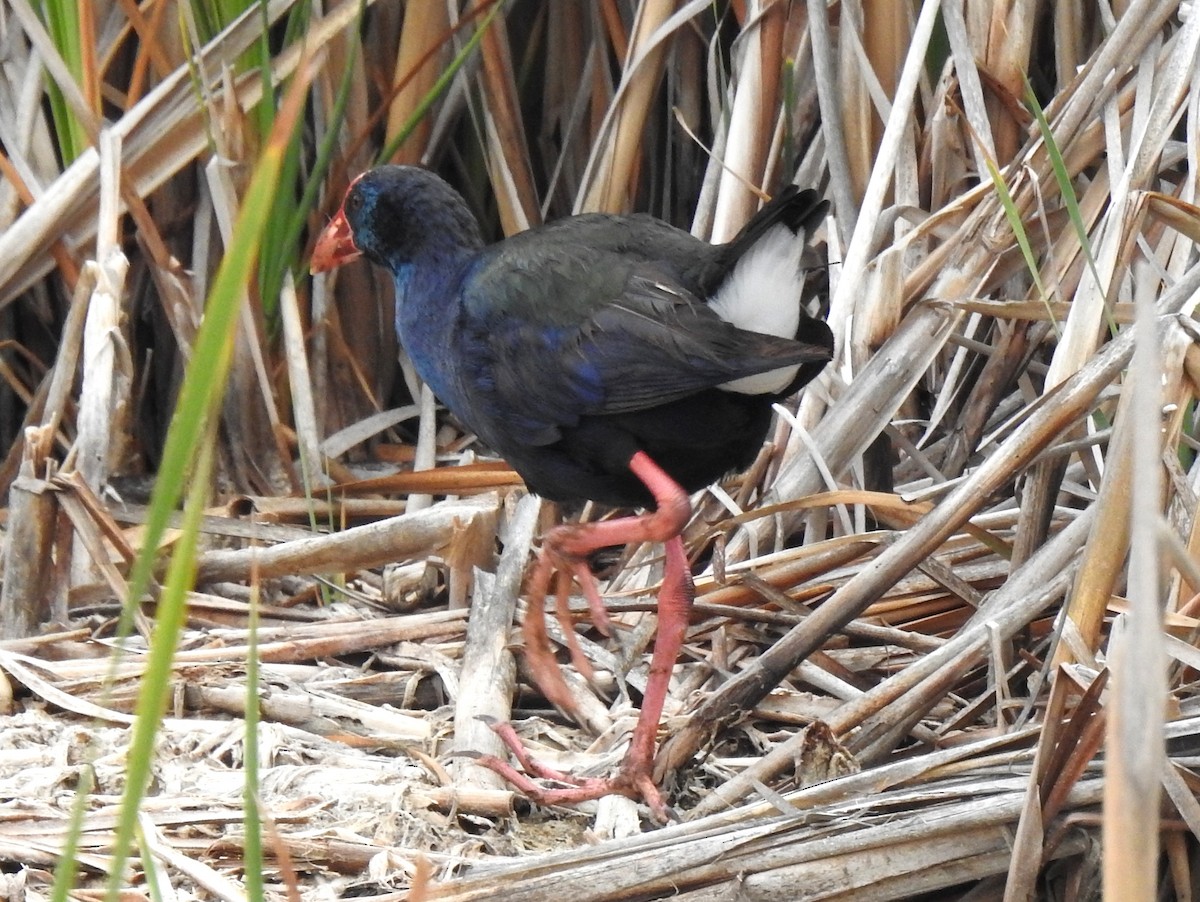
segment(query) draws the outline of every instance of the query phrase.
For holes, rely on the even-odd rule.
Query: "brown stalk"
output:
[[[390,139],[411,118],[417,106],[433,87],[439,74],[440,65],[446,54],[446,43],[451,27],[447,6],[437,3],[417,3],[406,6],[392,81],[396,88],[388,107],[386,133]],[[416,126],[409,138],[398,149],[390,162],[404,164],[419,163],[427,146],[432,127],[429,117],[425,117]]]

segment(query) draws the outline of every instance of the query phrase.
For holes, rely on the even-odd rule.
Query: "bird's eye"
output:
[[[356,212],[362,207],[362,195],[357,193],[352,193],[346,198],[345,205],[346,210],[351,213]]]

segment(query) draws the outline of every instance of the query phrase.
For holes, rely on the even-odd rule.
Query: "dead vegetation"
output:
[[[259,839],[266,896],[434,899],[1002,898],[1200,898],[1198,570],[1197,345],[1198,21],[1160,0],[1124,4],[731,2],[375,3],[307,4],[283,0],[252,8],[218,35],[207,4],[96,2],[78,25],[97,42],[77,63],[26,0],[0,5],[0,364],[5,517],[0,659],[0,848],[8,898],[45,898],[66,842],[76,843],[76,898],[91,898],[109,877],[130,897],[244,898]],[[618,761],[645,680],[659,549],[634,547],[598,564],[621,636],[614,644],[579,625],[600,685],[573,680],[588,722],[563,722],[520,674],[521,578],[537,533],[551,517],[396,365],[389,290],[365,267],[308,281],[303,242],[382,147],[448,174],[497,236],[576,209],[648,210],[721,241],[783,180],[821,186],[835,204],[825,232],[837,360],[787,411],[753,469],[700,497],[687,535],[699,586],[696,613],[668,704],[659,763],[682,822],[646,833],[634,803],[609,798],[585,811],[532,811],[463,752],[501,752],[480,715],[513,720],[535,755],[578,771]],[[156,519],[144,486],[193,462],[164,456],[164,435],[195,347],[203,311],[248,200],[251,170],[276,149],[262,92],[312,82],[275,196],[258,270],[244,285],[217,424],[201,436],[216,456],[195,570],[128,874],[113,855],[133,768],[130,725],[149,684],[158,595],[129,607],[131,567]],[[175,514],[161,540],[159,582],[188,532],[188,517]],[[122,609],[135,631],[118,637]]]

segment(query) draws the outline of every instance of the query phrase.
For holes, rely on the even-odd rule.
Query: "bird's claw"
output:
[[[498,774],[533,802],[542,806],[573,805],[615,793],[646,804],[654,820],[660,824],[679,820],[678,814],[667,805],[649,773],[649,766],[626,758],[615,774],[609,777],[576,777],[543,764],[529,754],[510,723],[496,722],[489,725],[505,744],[523,770],[518,770],[506,761],[492,755],[478,755],[475,762]],[[547,787],[535,782],[534,777],[563,785],[557,787]]]
[[[523,626],[527,665],[535,681],[551,703],[571,716],[579,718],[581,713],[563,678],[553,653],[546,629],[544,600],[549,591],[551,579],[555,576],[555,618],[563,633],[572,665],[578,673],[590,682],[594,682],[595,671],[579,643],[569,602],[571,578],[579,583],[588,603],[593,623],[606,637],[612,634],[611,622],[604,607],[595,578],[588,567],[585,559],[558,551],[555,547],[555,530],[550,530],[530,577],[528,596],[530,600]]]

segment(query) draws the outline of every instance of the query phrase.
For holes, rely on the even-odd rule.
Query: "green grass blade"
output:
[[[495,2],[468,40],[439,77],[430,90],[417,106],[413,113],[378,155],[377,160],[384,163],[391,158],[425,116],[430,108],[442,95],[448,89],[458,72],[479,46],[485,33],[502,7],[502,2]]]
[[[311,71],[306,65],[293,83],[251,181],[226,254],[218,270],[195,343],[192,360],[181,389],[147,516],[144,544],[132,568],[125,618],[129,618],[147,588],[170,516],[190,479],[182,533],[171,559],[157,612],[157,621],[149,653],[130,746],[128,772],[113,851],[113,867],[108,887],[108,899],[117,900],[136,827],[139,807],[149,781],[154,739],[170,690],[173,655],[186,618],[186,598],[195,574],[195,549],[212,466],[215,423],[231,361],[237,318],[246,286],[252,281],[264,231],[272,210],[287,145],[299,116]]]
[[[993,161],[989,158],[987,162],[988,171],[995,187],[1008,221],[1012,229],[1039,296],[1046,308],[1049,319],[1055,330],[1056,334],[1060,334],[1060,329],[1041,279],[1038,263],[1020,215],[1005,181]]]
[[[333,107],[329,114],[327,127],[317,149],[317,154],[300,200],[288,224],[284,246],[296,247],[307,224],[308,213],[316,206],[319,192],[331,165],[338,142],[338,135],[345,118],[346,110],[353,85],[353,74],[360,47],[357,42],[351,45],[348,61],[342,74]],[[355,32],[360,32],[363,17],[366,10],[366,0],[360,0]]]
[[[50,902],[69,902],[78,872],[78,853],[83,831],[83,821],[89,806],[89,799],[95,784],[95,769],[90,761],[82,767],[75,789],[75,797],[72,803],[70,817],[59,859],[54,871],[53,883],[50,896]]]
[[[263,872],[264,868],[262,834],[262,819],[259,806],[260,794],[258,729],[260,721],[259,699],[260,663],[258,655],[257,630],[259,623],[259,600],[258,582],[254,580],[251,584],[247,646],[243,757],[244,779],[243,804],[244,841],[243,852],[245,864],[244,879],[247,899],[260,900],[265,897]]]
[[[130,848],[136,834],[141,801],[149,784],[154,757],[154,742],[171,688],[175,648],[186,621],[188,592],[194,580],[196,565],[196,551],[202,518],[206,503],[214,453],[212,428],[199,444],[198,457],[185,508],[181,533],[172,557],[157,609],[155,626],[150,645],[127,758],[126,785],[120,809],[106,896],[107,902],[117,902],[121,897]],[[228,359],[217,364],[228,369]],[[226,344],[232,349],[231,331]]]
[[[77,0],[44,0],[41,4],[42,15],[49,33],[57,50],[77,83],[81,83],[83,71],[83,53],[80,34],[81,24]],[[47,85],[47,94],[59,149],[64,165],[68,165],[90,146],[87,131],[68,104],[56,84],[50,79]]]
[[[1060,150],[1055,141],[1051,128],[1026,76],[1024,80],[1026,104],[1031,111],[1039,127],[1062,199],[1067,209],[1069,218],[1076,233],[1089,268],[1098,286],[1103,285],[1094,257],[1086,227],[1083,221],[1076,194]],[[1105,308],[1111,337],[1115,337],[1119,329],[1106,303]]]

